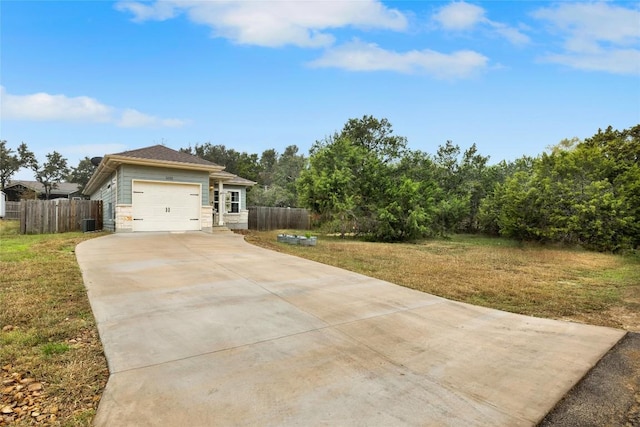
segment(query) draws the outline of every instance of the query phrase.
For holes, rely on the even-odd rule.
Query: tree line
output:
[[[11,179],[20,169],[25,168],[30,169],[34,174],[35,179],[42,184],[45,191],[45,198],[49,200],[50,194],[52,189],[56,189],[60,182],[66,182],[77,183],[80,190],[84,187],[92,175],[95,168],[92,164],[90,158],[86,157],[80,161],[76,167],[69,167],[67,159],[56,151],[46,154],[44,162],[39,162],[33,152],[28,149],[27,145],[23,142],[14,150],[8,145],[6,140],[0,140],[0,190],[4,190],[6,185],[10,183]]]
[[[318,224],[328,231],[380,241],[405,241],[457,233],[478,233],[546,243],[556,242],[604,251],[620,251],[640,246],[640,170],[638,164],[640,149],[640,125],[621,131],[608,128],[583,141],[576,139],[564,140],[536,157],[524,156],[515,160],[489,164],[489,156],[482,155],[475,144],[463,150],[450,140],[439,146],[435,154],[408,149],[407,138],[395,135],[391,123],[386,119],[365,116],[348,120],[341,131],[314,143],[307,158],[292,144],[281,155],[272,149],[264,151],[262,155],[242,153],[221,145],[204,144],[182,150],[228,167],[225,170],[258,182],[248,195],[249,204],[268,206],[299,206],[311,209]]]
[[[314,143],[306,157],[296,145],[287,146],[281,154],[273,149],[264,150],[261,155],[242,152],[209,142],[180,149],[226,167],[226,171],[257,182],[248,194],[248,205],[305,207],[311,210],[318,225],[328,231],[380,241],[396,242],[457,233],[478,233],[546,243],[555,242],[603,251],[620,251],[639,248],[640,242],[640,124],[622,131],[609,127],[584,140],[572,139],[563,140],[536,157],[524,156],[515,160],[489,164],[489,157],[480,154],[475,143],[464,150],[450,140],[440,145],[434,154],[408,149],[407,138],[395,135],[390,121],[369,116],[347,120],[342,130]],[[94,168],[87,156],[76,168],[69,168],[65,159],[56,152],[47,155],[47,161],[39,164],[23,142],[15,152],[0,141],[0,178],[2,187],[20,167],[30,167],[46,189],[63,179],[83,186],[88,181]]]
[[[475,144],[463,151],[449,140],[439,147],[435,155],[407,149],[405,138],[394,136],[389,121],[367,117],[349,120],[342,131],[315,143],[311,150],[308,166],[303,170],[297,183],[300,202],[321,217],[321,221],[344,234],[351,233],[380,241],[402,241],[454,233],[482,233],[529,241],[556,242],[604,251],[618,251],[637,248],[640,244],[640,125],[621,131],[608,128],[583,141],[576,139],[562,141],[537,157],[524,156],[513,161],[488,165],[489,157],[480,154]]]

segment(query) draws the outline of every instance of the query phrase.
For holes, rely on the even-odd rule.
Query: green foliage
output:
[[[223,145],[214,145],[208,142],[203,144],[197,144],[193,147],[179,150],[191,154],[225,167],[225,171],[253,181],[257,181],[259,172],[258,167],[258,158],[257,154],[249,154],[245,152],[239,152],[233,149],[228,149]]]
[[[376,214],[379,225],[372,230],[373,238],[378,241],[403,241],[419,239],[429,234],[428,226],[432,220],[433,211],[432,199],[423,183],[414,181],[406,177],[401,177],[399,180],[386,188],[387,201],[378,208]]]
[[[0,140],[0,190],[4,190],[5,186],[9,183],[11,177],[23,167],[31,167],[35,162],[35,155],[29,150],[24,142],[18,146],[17,152],[7,146],[7,140]]]
[[[232,173],[244,178],[257,182],[257,185],[249,190],[247,196],[249,205],[290,207],[297,205],[297,192],[295,182],[305,165],[306,160],[304,156],[298,153],[299,149],[296,145],[287,146],[285,150],[280,156],[274,149],[265,150],[259,158],[257,154],[251,154],[244,152],[239,152],[233,149],[228,149],[223,145],[213,145],[209,143],[181,149],[180,151],[195,155],[199,157],[225,167],[225,171]]]
[[[312,210],[323,229],[362,236],[380,241],[405,241],[427,236],[448,236],[454,233],[500,235],[520,240],[578,245],[601,251],[621,251],[640,248],[640,125],[620,131],[609,127],[582,141],[577,138],[564,139],[537,157],[525,157],[489,165],[489,157],[481,155],[475,143],[464,151],[450,140],[439,146],[435,155],[409,150],[406,138],[395,135],[388,120],[366,116],[348,120],[341,131],[312,145],[309,159],[298,153],[298,146],[288,146],[281,155],[272,149],[264,151],[260,157],[206,144],[183,150],[226,166],[228,171],[259,182],[248,195],[250,204],[273,206],[305,206]]]
[[[343,236],[348,233],[365,236],[380,241],[401,241],[414,239],[428,235],[433,206],[433,190],[429,180],[416,180],[412,178],[422,175],[414,166],[427,164],[428,160],[424,156],[412,155],[406,157],[405,138],[392,135],[391,126],[386,119],[378,120],[365,115],[362,119],[351,119],[345,126],[342,132],[315,144],[312,149],[308,168],[302,172],[297,184],[301,204],[309,208],[320,217],[325,224],[332,224]]]
[[[84,189],[84,188],[91,177],[96,167],[91,163],[91,159],[88,157],[83,158],[85,159],[80,160],[77,166],[70,169],[69,173],[65,176],[65,180],[72,183],[77,183],[80,190]]]
[[[434,226],[439,234],[444,235],[455,232],[477,232],[479,228],[479,217],[481,201],[493,186],[495,178],[493,171],[486,167],[489,157],[479,155],[475,143],[462,154],[459,146],[448,140],[444,146],[439,146],[434,161],[436,179],[442,191],[441,197],[437,202],[436,222]]]
[[[395,161],[402,157],[406,149],[407,139],[403,137],[393,135],[393,131],[391,123],[385,118],[379,120],[371,116],[364,115],[361,119],[349,119],[340,134],[334,135],[334,139],[340,138],[347,138],[355,145],[364,148],[366,151],[371,153],[383,163],[387,163]]]
[[[304,168],[306,163],[306,158],[302,155],[298,154],[299,149],[296,145],[292,145],[285,148],[285,151],[280,155],[273,149],[265,150],[261,155],[259,164],[258,185],[253,188],[248,195],[250,205],[285,207],[297,206],[297,202],[298,198],[297,194],[296,181]]]
[[[481,209],[481,222],[487,231],[495,232],[497,228],[502,235],[519,239],[582,245],[587,248],[603,251],[615,251],[637,248],[640,243],[640,169],[638,165],[638,158],[640,151],[640,125],[632,129],[619,132],[610,128],[605,132],[600,131],[594,137],[581,142],[574,139],[564,141],[552,148],[551,153],[544,153],[533,162],[530,168],[522,168],[507,178],[504,184],[498,184],[492,193],[483,201]]]
[[[324,221],[339,220],[341,225],[340,233],[344,235],[357,227],[359,215],[355,208],[361,209],[361,199],[357,185],[358,170],[361,166],[366,152],[362,147],[356,147],[349,139],[339,138],[335,140],[330,140],[324,145],[316,144],[314,151],[309,160],[309,167],[302,172],[297,182],[297,187],[300,203],[321,216]]]
[[[60,153],[54,151],[46,155],[47,161],[40,165],[34,161],[31,168],[34,170],[36,180],[42,184],[45,190],[46,199],[49,199],[51,190],[57,188],[57,184],[63,180],[69,173],[69,169],[67,165],[67,159],[63,157]]]

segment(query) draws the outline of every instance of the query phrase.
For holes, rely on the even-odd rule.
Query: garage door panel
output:
[[[201,202],[200,185],[196,184],[168,183],[163,183],[139,181],[134,181],[132,199],[134,227],[134,231],[179,231],[200,230],[200,206]]]

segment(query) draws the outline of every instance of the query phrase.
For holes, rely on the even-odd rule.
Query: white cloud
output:
[[[511,43],[515,45],[524,45],[530,42],[530,38],[526,35],[519,31],[519,30],[497,22],[491,21],[487,21],[488,25],[492,28],[495,33],[502,37],[506,39]]]
[[[22,119],[42,121],[55,120],[102,122],[108,122],[112,114],[112,108],[103,104],[92,98],[84,96],[76,97],[68,97],[64,95],[51,95],[43,92],[27,95],[14,95],[7,93],[4,87],[0,87],[2,117],[6,119]]]
[[[7,93],[4,87],[0,85],[0,111],[3,119],[39,121],[57,121],[103,123],[113,123],[123,127],[180,127],[185,125],[188,121],[177,119],[164,119],[145,114],[133,109],[127,109],[121,110],[104,104],[93,98],[85,96],[71,97],[60,94],[53,95],[43,92],[25,95],[15,95]]]
[[[440,26],[446,30],[454,30],[459,31],[472,29],[480,23],[486,22],[485,10],[481,7],[464,2],[454,2],[440,8],[433,18]]]
[[[636,49],[614,49],[592,54],[588,53],[580,54],[569,53],[559,54],[549,54],[543,58],[545,61],[557,63],[579,69],[594,71],[600,71],[621,74],[640,75],[640,50]]]
[[[486,10],[479,6],[461,1],[456,1],[442,7],[433,15],[433,20],[441,28],[448,31],[471,31],[479,28],[507,39],[511,43],[517,45],[527,44],[530,40],[528,36],[524,34],[519,30],[506,24],[488,19],[486,15]]]
[[[186,121],[178,119],[163,119],[142,113],[134,109],[125,109],[122,113],[121,118],[117,121],[118,126],[127,128],[142,127],[181,127],[185,125]]]
[[[133,20],[136,22],[142,22],[148,20],[154,20],[163,21],[175,17],[176,13],[174,5],[169,2],[158,2],[152,5],[142,3],[135,1],[121,1],[115,5],[116,10],[124,12],[130,12],[134,15]]]
[[[620,74],[640,74],[640,10],[636,8],[627,8],[613,4],[601,3],[563,3],[554,7],[539,9],[532,15],[536,18],[547,21],[550,25],[549,30],[555,34],[559,33],[563,36],[562,52],[545,55],[542,59],[551,62],[559,63],[580,69],[603,71]]]
[[[150,4],[130,1],[116,3],[116,9],[132,13],[135,21],[170,19],[180,13],[185,13],[191,21],[211,27],[213,36],[226,38],[236,43],[272,47],[291,45],[302,47],[318,47],[329,46],[334,43],[335,37],[327,31],[350,26],[363,29],[373,28],[399,31],[407,28],[407,19],[400,11],[388,8],[376,0],[348,1],[227,1],[170,0],[154,2]]]
[[[455,79],[469,77],[486,68],[488,60],[485,56],[473,51],[464,50],[446,54],[430,50],[413,50],[404,53],[386,50],[373,43],[365,43],[356,41],[327,50],[322,57],[308,64],[313,67],[332,67],[355,71],[392,71],[410,74],[425,74],[442,79]]]

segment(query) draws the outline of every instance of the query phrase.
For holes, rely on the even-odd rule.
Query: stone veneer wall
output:
[[[116,206],[116,232],[133,232],[132,205],[128,204],[120,204]]]
[[[227,228],[232,229],[248,229],[248,210],[244,210],[239,213],[226,213],[224,216],[224,224]]]
[[[201,206],[201,230],[207,232],[211,232],[213,225],[213,206]]]

